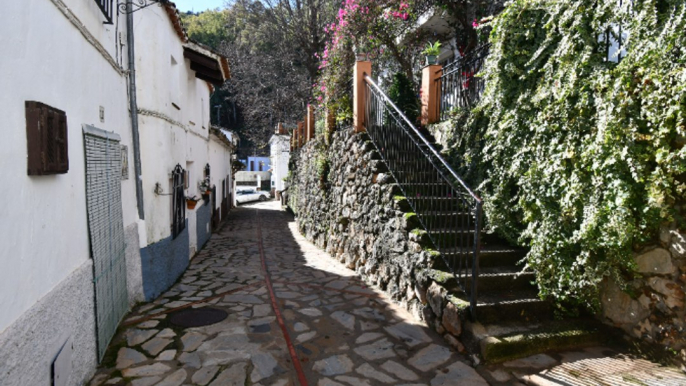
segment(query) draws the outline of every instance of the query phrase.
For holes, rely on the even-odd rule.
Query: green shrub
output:
[[[398,72],[393,75],[391,84],[388,90],[388,96],[407,117],[413,123],[417,122],[420,112],[420,104],[411,82],[405,74],[401,72]]]

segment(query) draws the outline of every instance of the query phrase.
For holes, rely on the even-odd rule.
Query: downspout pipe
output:
[[[134,29],[133,10],[132,1],[127,1],[126,23],[127,29],[128,62],[129,78],[129,99],[132,133],[134,164],[136,191],[136,195],[139,219],[145,220],[144,209],[144,199],[143,194],[141,162],[137,104],[136,80],[135,71]]]

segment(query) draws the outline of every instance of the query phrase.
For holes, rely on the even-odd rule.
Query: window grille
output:
[[[606,56],[606,61],[618,63],[627,55],[626,46],[626,42],[629,37],[621,22],[614,22],[606,28],[605,32],[600,35],[599,40]],[[633,0],[618,0],[618,16],[628,12],[628,16],[633,14]]]
[[[185,173],[184,169],[178,164],[177,165],[172,172],[172,179],[173,183],[172,192],[172,239],[175,239],[185,228],[185,214],[186,202],[184,193]]]
[[[95,0],[96,5],[97,5],[102,12],[106,19],[107,20],[103,23],[106,24],[113,24],[113,8],[114,0]]]

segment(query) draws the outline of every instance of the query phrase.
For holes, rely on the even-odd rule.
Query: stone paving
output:
[[[197,256],[177,283],[153,302],[141,305],[126,317],[91,385],[173,386],[278,385],[356,386],[375,385],[489,385],[470,365],[464,356],[453,351],[442,338],[413,319],[409,313],[393,304],[380,292],[366,286],[354,273],[302,238],[297,232],[292,216],[280,210],[278,202],[268,202],[238,208]],[[203,327],[179,328],[168,321],[169,312],[181,308],[210,306],[228,312],[228,318],[219,323]],[[272,304],[267,279],[271,280],[277,308],[284,322],[282,326]],[[262,255],[269,273],[267,278],[262,265]]]

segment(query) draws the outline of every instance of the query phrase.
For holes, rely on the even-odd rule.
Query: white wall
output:
[[[146,216],[146,239],[143,245],[148,245],[169,237],[171,233],[171,196],[154,194],[155,184],[160,183],[165,195],[171,192],[171,171],[179,163],[185,169],[192,161],[191,178],[187,195],[197,194],[197,183],[202,177],[202,171],[208,161],[209,123],[209,107],[210,89],[206,82],[195,77],[195,72],[190,69],[190,62],[183,57],[183,41],[178,37],[163,7],[148,7],[145,13],[134,13],[134,29],[140,38],[136,39],[136,55],[139,122],[141,136],[143,181]],[[195,225],[195,210],[187,210],[187,215]],[[191,249],[197,242],[195,235],[191,232]]]
[[[284,179],[288,173],[288,165],[290,157],[290,136],[286,135],[274,135],[270,141],[270,153],[272,172],[272,181],[275,182],[271,185],[278,191],[281,191],[286,188]]]
[[[223,199],[221,186],[222,180],[226,180],[228,174],[229,190],[226,192],[227,198],[233,185],[231,178],[231,152],[227,145],[223,143],[214,135],[212,135],[212,139],[209,143],[209,156],[211,168],[211,184],[216,186],[216,192],[217,196],[216,203],[216,208],[219,208]]]
[[[120,134],[123,144],[128,145],[132,165],[131,131],[127,105],[126,78],[114,68],[111,62],[120,65],[125,62],[116,49],[116,33],[121,32],[125,41],[123,16],[115,25],[102,25],[103,16],[93,1],[65,0],[71,11],[101,43],[105,53],[98,52],[52,1],[40,0],[4,2],[0,19],[0,49],[3,53],[0,63],[0,111],[3,117],[4,138],[0,143],[0,163],[3,167],[3,182],[0,186],[0,194],[5,197],[7,204],[0,206],[0,236],[3,246],[0,275],[0,304],[4,305],[0,317],[0,333],[16,319],[90,258],[85,193],[84,155],[81,124],[87,123]],[[66,111],[68,123],[69,170],[67,174],[28,177],[26,171],[27,148],[24,104],[25,100],[35,100]],[[133,170],[129,170],[130,179],[122,182],[125,227],[136,220],[135,192],[133,182]],[[105,122],[99,120],[99,106],[105,107]]]

